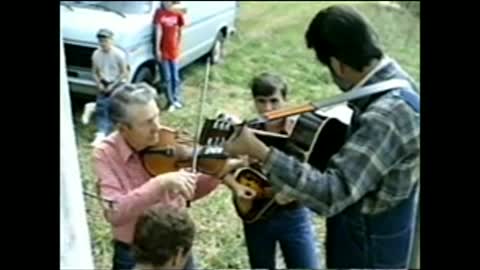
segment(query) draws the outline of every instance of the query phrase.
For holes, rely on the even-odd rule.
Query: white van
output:
[[[156,10],[160,7],[162,1],[61,1],[61,30],[63,35],[70,88],[73,92],[92,95],[96,93],[94,80],[91,71],[91,57],[93,52],[98,46],[96,35],[97,31],[102,28],[108,28],[114,32],[114,41],[117,47],[126,53],[130,70],[130,76],[129,81],[134,82],[144,81],[153,84],[160,79],[155,54],[155,29],[153,21]],[[226,40],[235,30],[235,22],[238,11],[238,1],[186,1],[180,3],[186,10],[187,24],[184,28],[182,36],[182,47],[180,59],[180,69],[205,55],[210,54],[214,64],[221,60],[223,47]]]

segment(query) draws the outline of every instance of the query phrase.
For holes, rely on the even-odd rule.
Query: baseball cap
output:
[[[111,30],[107,29],[100,29],[97,33],[97,38],[112,38],[113,36],[113,32]]]

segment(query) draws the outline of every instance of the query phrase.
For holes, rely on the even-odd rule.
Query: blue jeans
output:
[[[414,210],[417,205],[414,197],[416,192],[412,192],[410,197],[386,212],[374,215],[366,215],[361,213],[361,203],[357,203],[349,207],[339,214],[327,219],[327,237],[326,242],[327,268],[337,269],[338,268],[359,268],[404,269],[408,267],[408,260],[414,224],[413,214],[416,212]]]
[[[181,82],[179,74],[179,64],[175,61],[168,60],[164,60],[160,62],[160,67],[163,74],[162,78],[163,78],[166,85],[166,94],[169,104],[173,104],[175,102],[180,102],[181,90]]]
[[[321,266],[320,254],[316,252],[316,245],[314,229],[311,220],[310,211],[304,207],[299,207],[294,209],[281,209],[268,218],[249,224],[244,224],[244,230],[250,264],[251,268],[260,268],[275,269],[275,251],[276,243],[279,242],[287,268],[319,269]]]
[[[100,92],[97,96],[96,103],[96,109],[95,107],[96,115],[96,122],[97,132],[101,132],[105,134],[106,135],[110,133],[112,131],[113,125],[110,118],[110,112],[109,114],[110,106],[110,100],[109,95],[104,94]]]
[[[134,269],[136,263],[131,252],[131,249],[129,245],[119,241],[114,241],[114,246],[113,265],[112,270],[130,270]],[[187,270],[195,270],[195,265],[193,255],[190,255],[184,269]]]

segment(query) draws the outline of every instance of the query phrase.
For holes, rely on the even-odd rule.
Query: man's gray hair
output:
[[[111,119],[114,124],[122,123],[129,124],[129,117],[127,112],[127,108],[131,105],[145,105],[152,101],[157,99],[157,93],[155,89],[146,83],[145,82],[132,84],[132,83],[125,84],[115,89],[112,94],[110,98],[110,115]]]

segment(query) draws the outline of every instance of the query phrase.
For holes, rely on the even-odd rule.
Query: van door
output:
[[[194,1],[190,2],[186,1],[181,3],[187,8],[186,21],[187,25],[184,29],[183,36],[182,55],[181,66],[190,63],[210,51],[211,48],[219,30],[223,25],[228,25],[228,19],[225,15],[230,11],[234,14],[235,6],[235,2],[233,1],[220,2],[212,1]]]

